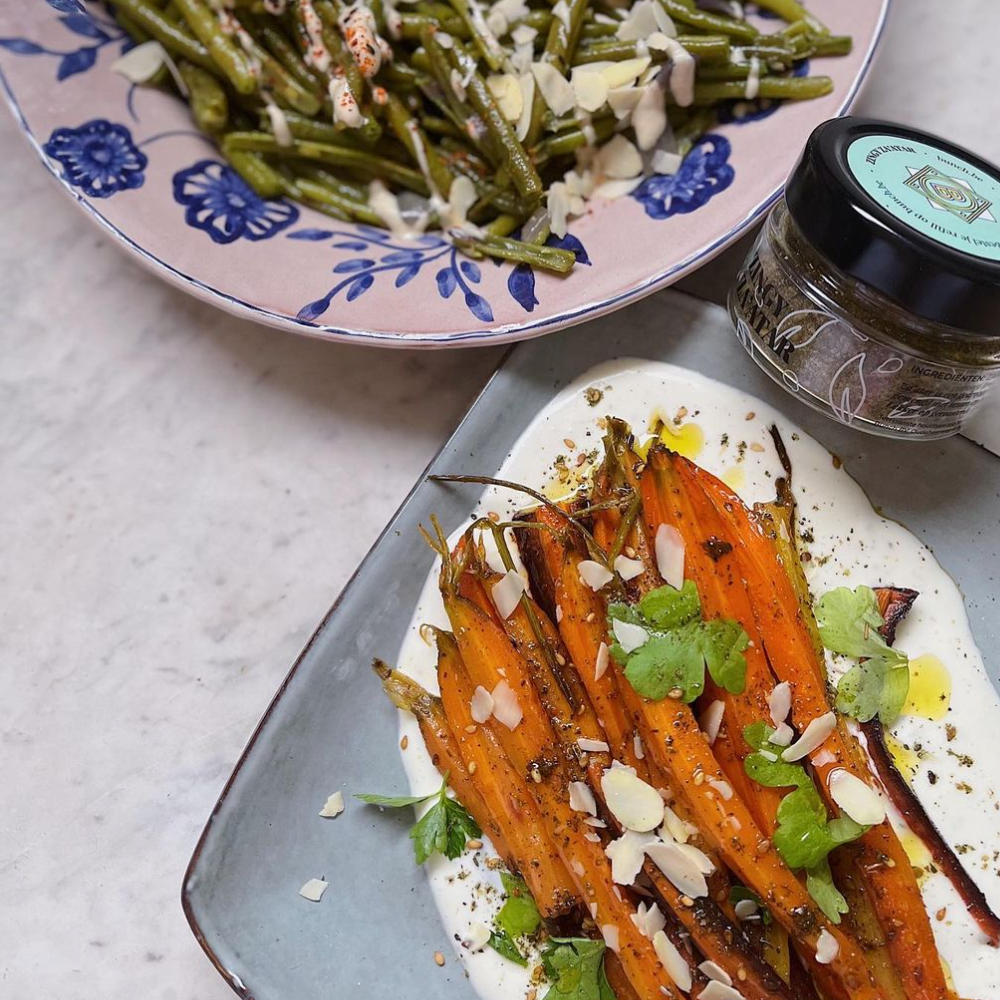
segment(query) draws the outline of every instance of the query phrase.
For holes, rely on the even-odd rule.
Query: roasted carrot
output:
[[[823,664],[818,658],[802,606],[776,548],[736,495],[709,473],[689,463],[690,476],[712,500],[734,538],[738,539],[737,553],[767,657],[776,676],[793,685],[792,721],[801,732],[812,720],[830,711]],[[945,980],[929,920],[911,864],[888,820],[871,828],[858,841],[843,848],[866,874],[866,886],[909,1000],[949,1000],[955,996]],[[837,729],[823,746],[829,752],[813,763],[820,790],[832,810],[840,812],[828,793],[828,776],[836,767],[844,767],[862,780],[870,780],[870,773],[859,745],[840,718]]]
[[[451,723],[463,761],[507,846],[507,853],[502,855],[510,867],[524,878],[542,914],[549,918],[561,916],[573,908],[579,901],[574,884],[545,830],[537,808],[522,779],[513,769],[490,728],[475,724],[470,709],[474,689],[469,683],[454,637],[447,632],[435,631],[438,650],[437,676],[444,710]]]
[[[572,760],[566,758],[531,681],[529,667],[500,627],[475,605],[465,599],[445,580],[441,595],[471,684],[491,690],[505,680],[516,694],[523,718],[512,730],[494,719],[487,722],[516,770],[526,779],[526,784],[541,813],[548,832],[598,926],[611,926],[617,929],[619,960],[639,1000],[680,1000],[681,996],[654,952],[651,942],[642,935],[631,919],[635,909],[624,895],[615,891],[603,845],[586,839],[582,815],[569,808],[569,782],[583,777]]]

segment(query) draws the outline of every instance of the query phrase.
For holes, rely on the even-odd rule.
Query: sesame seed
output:
[[[482,849],[483,845],[483,841],[478,839],[471,839],[466,842],[466,849],[475,851]]]
[[[499,513],[493,511],[488,512],[488,517],[491,521],[495,523],[499,522],[500,518]]]
[[[586,454],[582,452],[577,455],[576,462],[577,467],[581,466],[585,463],[586,459]]]
[[[684,895],[680,897],[680,901],[684,906],[689,907],[694,907],[694,899],[688,896]]]
[[[445,957],[440,951],[436,951],[433,956],[435,962],[439,967],[443,967],[445,964]]]
[[[752,442],[750,445],[750,450],[756,452],[763,453],[765,450],[764,446],[758,442]]]
[[[683,690],[680,688],[674,688],[668,691],[668,696],[672,699],[680,699],[683,694]]]
[[[589,623],[593,622],[595,618],[595,612],[590,612],[586,617],[585,621]]]
[[[694,785],[699,786],[703,784],[705,780],[705,776],[704,772],[699,770],[695,773],[694,778]]]
[[[742,982],[746,980],[748,974],[743,966],[739,966],[737,970],[737,979]]]
[[[566,666],[566,658],[562,654],[557,652],[555,655],[555,659],[557,663],[561,666]]]
[[[752,420],[755,416],[755,412],[754,411],[750,411],[745,415],[745,419],[748,421]]]
[[[465,726],[465,732],[469,734],[475,734],[477,731],[477,727],[472,724]]]
[[[945,906],[936,911],[935,917],[939,922],[944,920],[946,915],[947,909]]]
[[[624,552],[628,558],[636,558],[636,552],[635,548],[629,545],[630,546],[625,546]]]
[[[471,761],[468,766],[468,771],[470,775],[475,774],[478,768],[476,761]]]
[[[400,749],[405,751],[409,745],[409,741],[408,736],[404,735],[400,741]]]
[[[576,448],[576,444],[572,439],[568,438],[564,438],[563,442],[568,449],[573,450]]]

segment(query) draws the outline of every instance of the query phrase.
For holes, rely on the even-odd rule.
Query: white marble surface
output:
[[[197,303],[155,280],[111,246],[62,196],[0,113],[0,211],[0,682],[0,998],[14,1000],[63,995],[85,1000],[222,1000],[230,995],[189,934],[178,901],[182,872],[206,816],[244,742],[291,661],[400,500],[499,359],[501,352],[395,353],[322,344],[251,326]],[[859,110],[937,130],[1000,162],[1000,134],[982,116],[995,97],[995,45],[1000,19],[996,0],[951,0],[946,17],[940,0],[896,0],[894,24]]]

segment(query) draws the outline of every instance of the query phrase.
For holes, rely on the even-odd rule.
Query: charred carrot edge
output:
[[[912,832],[920,838],[928,849],[938,869],[950,880],[992,947],[1000,947],[1000,919],[992,910],[984,894],[965,869],[896,767],[886,745],[882,726],[877,718],[860,725],[867,739],[869,756],[881,781],[893,804],[903,817]],[[880,631],[891,645],[896,628],[917,596],[915,591],[903,591],[897,588],[875,588],[885,623]]]
[[[678,457],[713,502],[739,543],[737,551],[768,658],[777,677],[793,685],[792,720],[801,731],[814,718],[829,712],[824,666],[819,662],[804,619],[807,610],[800,605],[793,586],[771,540],[753,520],[743,502],[715,477]],[[861,839],[845,847],[866,874],[865,886],[882,927],[909,1000],[943,1000],[955,997],[946,981],[923,900],[910,862],[888,820],[871,828]],[[828,776],[834,768],[843,767],[863,780],[871,776],[862,751],[841,720],[824,745],[832,758],[825,763],[814,765],[820,790],[830,808],[840,811],[828,794]]]
[[[512,768],[489,727],[477,725],[472,718],[470,709],[474,688],[469,683],[454,637],[441,631],[436,633],[438,648],[437,673],[443,707],[452,724],[459,750],[480,794],[507,844],[507,865],[523,877],[543,915],[553,919],[568,912],[580,901],[574,885],[545,829],[537,808],[520,777]]]
[[[670,899],[677,897],[672,885],[664,889],[660,874],[655,871],[654,886],[671,897],[664,900],[683,922],[699,950],[730,972],[746,997],[787,996],[785,986],[777,975],[755,952],[741,930],[730,922],[715,901],[710,898],[695,900],[692,908],[670,906]],[[559,629],[570,650],[575,645],[584,662],[591,662],[605,634],[605,609],[600,597],[580,582],[576,567],[583,553],[562,551],[552,535],[539,543],[545,550],[549,573],[559,594],[558,605],[563,609]],[[617,672],[610,667],[604,678],[612,678],[618,698],[622,698]],[[677,811],[697,819],[678,801]],[[569,637],[575,633],[581,640],[574,644]],[[706,745],[698,731],[697,738],[702,747]],[[628,682],[621,678],[620,687],[626,687]],[[591,683],[587,673],[584,684]],[[744,979],[739,979],[741,965]],[[676,786],[672,779],[668,784]]]
[[[540,811],[549,834],[598,926],[609,924],[617,928],[619,942],[618,957],[639,1000],[678,1000],[682,997],[656,956],[650,941],[641,934],[631,919],[634,909],[624,894],[615,893],[602,843],[586,840],[582,815],[569,809],[568,784],[581,773],[565,758],[530,679],[528,665],[494,621],[451,589],[443,586],[442,596],[470,683],[492,690],[502,679],[516,692],[523,716],[519,724],[512,730],[492,718],[488,724],[516,770],[527,779],[526,785]]]

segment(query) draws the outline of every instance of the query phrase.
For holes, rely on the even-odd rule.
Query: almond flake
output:
[[[716,980],[710,980],[700,994],[698,1000],[745,1000],[744,996],[732,986],[728,986]]]
[[[816,959],[818,963],[826,965],[830,964],[838,956],[840,949],[839,941],[825,928],[823,928],[820,933],[817,943],[816,952]]]
[[[510,730],[514,730],[522,721],[523,715],[517,696],[506,681],[502,679],[491,692],[494,704],[493,711],[493,716]]]
[[[592,560],[582,560],[577,567],[580,580],[592,590],[597,592],[613,580],[614,574],[599,563]]]
[[[600,926],[604,941],[607,947],[612,951],[616,953],[620,950],[619,929],[616,925],[610,924]]]
[[[522,93],[522,111],[515,130],[518,139],[524,141],[530,126],[532,105],[534,100],[535,84],[535,79],[531,72],[521,72],[518,76],[518,83]]]
[[[778,761],[778,756],[771,752],[763,749],[758,752],[766,760],[772,763]]]
[[[635,81],[651,64],[651,58],[647,55],[619,61],[613,61],[589,65],[599,65],[601,74],[608,86],[609,90],[625,86]]]
[[[600,680],[607,671],[609,663],[609,650],[607,644],[602,641],[599,647],[596,659],[595,668],[595,681]]]
[[[575,106],[575,95],[572,87],[567,79],[551,63],[543,62],[532,62],[531,70],[546,105],[556,116],[567,114]]]
[[[642,159],[634,144],[619,133],[600,149],[598,156],[599,169],[607,177],[620,180],[633,178],[640,174],[643,168]],[[635,562],[620,555],[618,559],[625,558],[627,563]]]
[[[595,69],[592,64],[585,64],[573,69],[571,83],[576,98],[576,102],[579,107],[588,112],[595,112],[602,108],[607,100],[609,89],[607,82],[599,69]]]
[[[620,41],[640,41],[647,38],[650,34],[658,30],[658,25],[654,12],[654,8],[660,6],[655,0],[640,0],[634,3],[624,19],[618,26],[614,34]]]
[[[319,816],[325,818],[334,818],[343,813],[345,808],[342,791],[336,791],[328,797],[325,804],[319,813]]]
[[[664,814],[664,803],[657,790],[639,778],[630,767],[612,767],[603,773],[601,785],[607,808],[625,829],[641,832],[653,831],[662,821]]]
[[[638,176],[630,179],[607,180],[598,185],[592,193],[592,197],[609,201],[613,201],[626,196],[636,189],[642,182],[643,178]]]
[[[869,784],[842,768],[835,768],[828,777],[828,787],[833,801],[853,820],[862,825],[877,825],[885,819],[886,811],[884,803],[880,795]]]
[[[601,843],[601,837],[597,834],[592,832],[584,833],[584,839],[590,842],[595,843]]]
[[[632,114],[632,123],[639,149],[647,151],[654,147],[667,128],[668,122],[663,92],[654,82],[642,88],[641,96]]]
[[[580,749],[585,752],[609,752],[610,748],[608,743],[604,741],[587,738],[579,738],[576,743]]]
[[[741,899],[734,905],[734,913],[739,920],[745,920],[757,914],[759,907],[755,900],[749,899]]]
[[[619,885],[631,886],[635,881],[644,863],[646,845],[651,842],[650,834],[626,830],[621,837],[610,842],[605,849],[605,854],[611,862],[612,880]]]
[[[708,783],[710,787],[716,791],[724,801],[728,801],[732,799],[733,795],[733,790],[730,784],[724,780],[710,779]]]
[[[630,558],[624,555],[619,555],[614,562],[614,568],[621,578],[626,582],[635,578],[643,573],[645,568],[641,560]]]
[[[641,89],[631,85],[626,87],[612,89],[608,91],[607,102],[619,120],[625,118],[637,105],[643,93]]]
[[[696,861],[681,849],[682,845],[670,842],[659,842],[647,846],[646,852],[663,873],[679,891],[692,898],[700,898],[708,895],[708,889],[705,877]]]
[[[584,819],[584,823],[589,826],[600,829],[605,829],[608,825],[602,820],[595,817],[588,817]]]
[[[640,901],[635,914],[631,915],[631,919],[639,931],[646,937],[651,940],[665,927],[666,919],[656,903]]]
[[[680,851],[686,855],[697,867],[700,872],[705,875],[710,875],[715,871],[715,867],[712,861],[704,852],[690,844],[685,843],[677,845]]]
[[[299,889],[299,895],[308,900],[314,902],[319,902],[328,887],[328,883],[321,879],[311,878]]]
[[[657,530],[655,538],[655,548],[656,560],[659,573],[666,583],[676,589],[681,589],[684,581],[684,566],[685,544],[680,532],[673,525],[660,524]]]
[[[829,712],[813,720],[808,725],[799,740],[784,750],[781,755],[786,762],[795,762],[818,750],[837,727],[836,717],[833,712]]]
[[[643,760],[645,757],[644,746],[640,735],[636,733],[633,738],[633,746],[635,757],[639,760]]]
[[[727,986],[732,986],[732,979],[727,972],[713,961],[707,960],[699,964],[698,968],[709,980],[713,980],[721,983]]]
[[[470,713],[475,722],[482,724],[486,722],[493,713],[494,705],[494,701],[493,697],[488,690],[481,686],[477,686],[470,704]]]
[[[655,149],[652,154],[651,165],[655,173],[667,176],[672,176],[676,174],[680,168],[683,162],[683,157],[678,153],[662,149]]]
[[[581,781],[574,781],[569,783],[569,805],[572,810],[578,812],[585,812],[595,817],[597,813],[596,801],[592,791],[586,783]]]
[[[772,721],[777,726],[785,722],[791,709],[792,693],[790,683],[782,682],[775,686],[769,696],[768,703]]]
[[[511,31],[510,36],[513,42],[517,45],[524,45],[532,43],[537,35],[536,29],[527,24],[519,24]]]
[[[143,84],[152,79],[167,62],[167,52],[160,42],[151,40],[135,46],[112,63],[110,67],[111,71],[124,77],[134,84]]]
[[[470,930],[469,936],[465,944],[469,951],[474,952],[482,950],[488,943],[490,939],[491,933],[490,929],[482,923],[477,922],[473,924]]]
[[[612,629],[615,637],[625,653],[631,653],[645,644],[649,639],[649,633],[641,626],[615,618]]]
[[[691,970],[686,960],[667,936],[665,931],[661,929],[654,936],[652,942],[655,953],[670,978],[679,989],[686,993],[690,991],[692,986]]]
[[[715,700],[705,710],[699,721],[702,730],[708,738],[709,746],[713,745],[718,735],[721,725],[725,710],[725,703],[721,700]]]
[[[679,817],[668,805],[664,807],[664,824],[660,831],[661,837],[666,840],[672,840],[679,844],[686,844],[690,837],[698,833],[697,828],[692,824],[688,823]]]
[[[768,737],[768,742],[774,745],[785,747],[790,745],[794,737],[794,730],[785,722],[778,722],[776,730]]]
[[[811,762],[816,768],[821,768],[836,761],[837,757],[827,749],[822,749],[811,758]]]
[[[508,73],[492,75],[488,77],[486,82],[498,105],[505,119],[510,122],[517,122],[520,118],[523,108],[523,96],[518,77]]]
[[[525,591],[525,580],[514,570],[508,570],[502,578],[492,586],[491,591],[493,602],[501,618],[506,619],[513,613]]]

